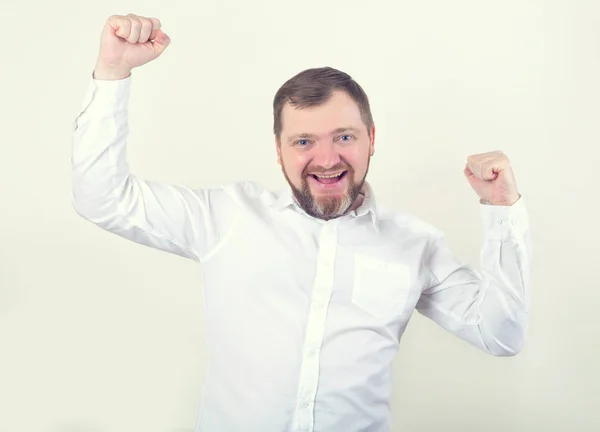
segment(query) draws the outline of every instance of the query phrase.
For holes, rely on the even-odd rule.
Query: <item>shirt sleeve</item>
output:
[[[476,347],[496,356],[508,356],[517,354],[523,347],[527,328],[530,303],[532,247],[528,216],[523,196],[511,206],[480,205],[484,234],[484,239],[480,257],[481,272],[459,260],[449,247],[442,233],[438,233],[431,238],[426,263],[430,276],[430,284],[425,287],[417,304],[418,311],[452,333]]]
[[[127,157],[127,142],[129,134],[127,111],[132,76],[121,80],[109,81],[91,79],[81,109],[74,122],[74,136],[72,152],[72,204],[79,215],[103,229],[138,243],[199,261],[218,245],[230,227],[233,201],[223,188],[203,189],[197,190],[178,185],[169,185],[138,178],[130,173]]]

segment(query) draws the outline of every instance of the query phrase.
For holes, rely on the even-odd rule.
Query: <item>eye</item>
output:
[[[309,140],[303,139],[295,141],[295,144],[301,147],[306,146],[309,144]]]
[[[351,135],[342,135],[338,138],[342,141],[347,142],[351,141],[354,137]]]

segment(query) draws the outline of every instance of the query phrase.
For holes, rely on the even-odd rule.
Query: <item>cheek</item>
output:
[[[289,177],[294,180],[298,179],[302,179],[304,170],[306,169],[307,163],[304,158],[294,157],[283,158],[284,167]]]
[[[347,164],[349,164],[353,169],[356,176],[362,176],[366,171],[369,158],[368,153],[354,154],[348,155],[344,158]]]

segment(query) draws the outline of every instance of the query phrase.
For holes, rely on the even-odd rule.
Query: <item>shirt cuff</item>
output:
[[[496,205],[480,204],[482,221],[485,234],[488,238],[504,240],[510,238],[521,237],[529,228],[529,220],[526,205],[524,198],[521,195],[518,200],[511,206],[502,206]]]
[[[127,78],[116,80],[100,80],[94,79],[92,75],[90,78],[87,92],[81,106],[80,114],[84,112],[103,114],[113,114],[126,111],[128,106],[131,86],[131,74]]]

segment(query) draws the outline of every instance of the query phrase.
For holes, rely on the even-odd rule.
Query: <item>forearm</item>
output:
[[[482,269],[484,276],[482,287],[481,301],[478,311],[478,328],[486,348],[491,353],[497,355],[513,355],[519,352],[523,346],[528,323],[528,316],[530,304],[530,247],[527,234],[523,240],[512,239],[500,240],[488,240],[482,251]]]
[[[510,207],[481,206],[484,230],[484,240],[480,257],[481,272],[457,259],[441,235],[431,240],[430,251],[427,262],[431,272],[431,283],[423,292],[417,309],[449,331],[475,346],[491,354],[501,356],[517,354],[522,347],[525,335],[530,301],[531,243],[528,221],[524,203],[520,202]]]
[[[481,255],[481,267],[486,283],[485,290],[480,308],[480,329],[487,346],[495,346],[509,354],[519,352],[523,344],[528,322],[528,315],[530,307],[532,246],[530,229],[524,203],[519,201],[515,206],[508,206],[501,208],[489,208],[489,214],[483,213],[485,237]]]
[[[92,81],[81,112],[76,120],[72,152],[73,205],[81,216],[96,223],[100,223],[108,218],[116,217],[121,208],[120,201],[126,197],[124,190],[128,187],[131,180],[126,155],[126,143],[129,131],[127,121],[127,107],[129,96],[129,87],[126,81],[103,82],[99,84],[106,88],[97,88],[98,82]]]

